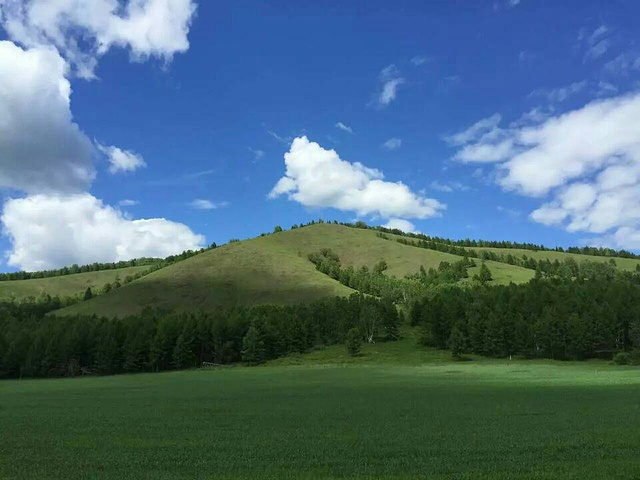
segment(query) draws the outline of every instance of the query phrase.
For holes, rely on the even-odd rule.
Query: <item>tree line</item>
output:
[[[525,255],[519,256],[508,253],[498,253],[486,250],[478,251],[458,246],[438,243],[432,240],[428,241],[424,240],[416,241],[401,238],[396,240],[398,243],[414,247],[439,251],[469,258],[477,258],[484,261],[488,260],[518,266],[536,271],[538,277],[554,277],[584,279],[603,277],[611,279],[616,276],[617,268],[616,261],[612,258],[605,262],[585,259],[578,262],[572,257],[564,258],[561,262],[556,258],[553,262],[548,259],[537,260]],[[392,241],[385,233],[377,233],[380,238]],[[640,272],[640,264],[636,267],[636,271]]]
[[[450,349],[455,356],[471,353],[494,357],[507,357],[513,355],[544,358],[581,360],[596,357],[610,358],[621,351],[640,361],[640,281],[637,275],[611,279],[599,278],[586,281],[561,279],[534,279],[525,284],[504,286],[465,288],[453,285],[435,290],[412,305],[409,316],[411,324],[421,326],[421,342],[425,345],[443,349]]]
[[[56,269],[28,272],[23,271],[0,273],[0,281],[23,280],[61,276],[73,274],[125,268],[139,266],[150,266],[155,270],[179,261],[181,261],[203,252],[218,247],[214,242],[209,247],[196,250],[186,250],[179,254],[168,256],[164,258],[154,258],[144,257],[123,261],[104,263],[96,262],[85,265],[74,264],[70,266]]]
[[[291,229],[301,228],[317,224],[331,223],[353,228],[373,230],[383,233],[406,237],[444,245],[465,247],[486,248],[519,249],[534,251],[551,251],[572,253],[576,254],[593,256],[614,257],[640,259],[640,255],[634,253],[626,250],[616,250],[611,248],[599,247],[578,247],[576,246],[565,248],[559,246],[551,248],[540,244],[505,241],[478,240],[470,239],[455,240],[443,237],[434,236],[434,237],[419,233],[411,233],[396,229],[391,229],[380,226],[371,226],[362,221],[353,222],[355,223],[332,221],[326,221],[319,219],[304,223],[296,224],[292,225]]]
[[[340,282],[344,285],[363,293],[387,299],[396,304],[401,303],[408,305],[414,300],[423,297],[430,288],[442,285],[454,284],[461,280],[470,278],[467,269],[476,266],[475,260],[466,257],[453,263],[445,261],[440,262],[438,268],[430,268],[426,271],[422,265],[416,274],[407,275],[401,279],[383,273],[389,268],[386,261],[382,259],[371,268],[365,265],[357,269],[352,266],[342,268],[339,256],[329,248],[324,248],[319,251],[308,255],[308,259],[315,264],[317,270]],[[475,282],[484,285],[492,280],[492,275],[488,267],[482,262],[480,272],[471,279]]]
[[[268,305],[249,307],[218,308],[210,312],[170,313],[149,310],[121,319],[110,319],[93,316],[56,317],[46,314],[55,304],[0,302],[0,378],[73,376],[83,374],[112,374],[128,372],[152,372],[193,367],[207,363],[224,364],[242,361],[248,364],[257,364],[295,352],[306,352],[318,346],[344,343],[348,333],[355,331],[361,341],[392,340],[398,338],[398,330],[402,319],[392,302],[356,293],[347,298],[337,297],[294,306]]]

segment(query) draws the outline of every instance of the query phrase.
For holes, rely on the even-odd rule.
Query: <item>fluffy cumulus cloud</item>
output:
[[[28,47],[37,47],[43,45],[53,45],[76,67],[79,76],[91,78],[98,58],[114,46],[128,48],[134,60],[143,60],[151,56],[159,57],[169,62],[176,53],[187,51],[189,44],[187,36],[196,8],[193,0],[131,0],[125,3],[115,0],[3,0],[0,4],[0,18],[6,31],[12,39]]]
[[[110,173],[114,174],[124,172],[132,172],[140,168],[146,167],[146,164],[142,156],[132,151],[124,150],[114,146],[105,146],[99,145],[98,147],[107,157],[110,164],[109,169]]]
[[[397,229],[403,232],[408,233],[421,233],[415,229],[415,225],[411,222],[403,219],[391,218],[382,226],[386,228],[393,229]]]
[[[7,254],[10,265],[30,270],[56,267],[75,262],[114,261],[141,256],[164,256],[201,245],[205,240],[183,225],[162,219],[130,220],[117,209],[104,205],[87,192],[95,177],[94,163],[97,151],[101,150],[108,156],[111,173],[132,171],[146,165],[141,155],[112,146],[96,148],[73,120],[70,105],[72,72],[86,78],[92,77],[98,58],[114,46],[128,48],[134,61],[153,56],[169,62],[173,55],[188,48],[187,34],[195,9],[192,0],[132,0],[125,2],[114,0],[0,0],[0,23],[11,41],[0,41],[0,189],[23,192],[27,197],[6,201],[2,216],[3,232],[12,242],[12,250]],[[132,206],[134,201],[126,200],[121,205]]]
[[[341,159],[335,150],[327,150],[303,136],[293,140],[289,152],[284,155],[286,170],[285,176],[280,179],[269,194],[270,199],[286,194],[289,199],[310,207],[330,207],[345,211],[352,211],[359,215],[374,215],[386,218],[427,218],[439,215],[445,206],[434,199],[424,197],[413,192],[403,182],[389,182],[383,180],[384,176],[379,170],[366,167],[360,163],[351,163]]]
[[[537,124],[502,128],[492,122],[485,122],[485,128],[464,131],[459,138],[465,138],[454,158],[467,163],[496,163],[496,181],[506,190],[515,191],[524,195],[547,199],[531,215],[532,219],[543,224],[562,226],[571,232],[585,232],[599,235],[594,243],[608,243],[619,248],[640,248],[640,94],[636,93],[592,102],[579,109],[540,120]]]
[[[202,247],[205,239],[200,235],[194,234],[187,226],[160,218],[136,220],[129,220],[118,210],[102,204],[98,199],[86,193],[61,196],[36,195],[20,199],[11,199],[5,203],[1,219],[5,227],[5,233],[12,239],[13,247],[8,256],[8,264],[25,270],[36,270],[56,268],[75,263],[107,262],[125,260],[143,256],[162,257],[180,252],[186,249],[196,249]]]
[[[70,106],[71,86],[65,76],[67,69],[66,63],[54,49],[44,47],[25,50],[9,41],[0,41],[0,187],[15,189],[27,192],[60,191],[65,192],[80,191],[89,187],[94,177],[93,150],[91,142],[73,121]]]

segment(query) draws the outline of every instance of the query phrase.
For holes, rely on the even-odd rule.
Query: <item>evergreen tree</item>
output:
[[[265,351],[264,344],[256,327],[252,325],[247,332],[242,341],[242,361],[250,365],[256,365],[265,362]]]
[[[345,343],[349,355],[353,357],[357,356],[360,352],[362,344],[362,336],[357,328],[351,328],[347,333]]]
[[[466,339],[464,335],[460,329],[456,324],[452,329],[448,341],[448,346],[452,354],[455,358],[459,358],[466,350]]]
[[[195,355],[193,349],[194,339],[187,333],[183,332],[178,337],[173,351],[172,360],[172,366],[177,369],[184,369],[193,367],[195,362]]]
[[[93,356],[94,360],[93,367],[97,373],[107,375],[120,372],[121,360],[121,355],[120,346],[117,335],[117,326],[116,322],[106,321],[99,330],[99,336],[97,340]]]
[[[87,288],[84,293],[83,300],[89,300],[93,297],[93,293],[91,287],[87,287]]]
[[[482,285],[486,285],[489,282],[493,280],[492,275],[489,269],[484,262],[481,265],[479,274],[477,275],[477,279]]]

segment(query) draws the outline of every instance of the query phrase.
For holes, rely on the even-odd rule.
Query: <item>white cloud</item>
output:
[[[444,137],[446,142],[452,145],[460,145],[477,140],[494,131],[499,124],[502,118],[499,114],[496,113],[486,118],[480,120],[466,129],[456,134]]]
[[[279,142],[284,144],[288,144],[292,141],[292,137],[288,136],[282,136],[273,131],[269,129],[265,126],[265,129],[267,133]]]
[[[264,151],[259,149],[255,149],[251,147],[247,147],[248,151],[252,153],[254,157],[255,160],[259,160],[263,158],[265,156],[265,152]]]
[[[65,77],[67,66],[55,50],[48,48],[39,48],[24,50],[9,41],[0,41],[0,187],[15,189],[27,192],[80,191],[89,187],[95,175],[92,157],[93,148],[91,142],[73,121],[70,109],[70,83]]]
[[[413,65],[418,66],[422,65],[427,62],[428,58],[426,56],[420,55],[419,55],[412,57],[411,60],[410,60]]]
[[[143,60],[152,55],[169,62],[174,54],[189,48],[186,37],[195,8],[191,0],[133,0],[127,3],[110,0],[0,0],[0,21],[11,41],[0,41],[0,187],[27,192],[28,197],[6,201],[2,218],[5,234],[11,238],[13,248],[9,255],[9,264],[28,269],[51,268],[74,262],[112,261],[141,256],[163,256],[202,244],[205,238],[194,234],[184,225],[160,219],[130,221],[118,210],[104,204],[86,192],[95,176],[93,158],[97,149],[73,121],[70,106],[70,68],[74,67],[78,76],[92,78],[97,59],[113,46],[129,48],[133,60]],[[110,158],[112,172],[134,170],[145,164],[139,155],[113,147],[103,147]]]
[[[520,127],[528,125],[537,124],[548,118],[552,114],[554,110],[554,106],[550,106],[545,109],[538,107],[533,108],[527,112],[521,115],[521,117],[510,124],[510,128]]]
[[[106,146],[98,145],[99,150],[105,154],[110,162],[109,171],[112,174],[123,172],[132,172],[140,168],[146,167],[146,164],[142,156],[134,152],[127,150],[123,150],[114,146]]]
[[[442,192],[451,193],[454,191],[468,191],[470,188],[466,185],[460,182],[456,181],[451,181],[444,183],[435,180],[430,183],[431,189]]]
[[[411,222],[403,219],[391,218],[382,226],[389,229],[397,229],[403,232],[408,233],[421,233],[415,229],[415,225]]]
[[[335,124],[335,127],[339,129],[349,133],[352,134],[354,133],[351,127],[350,127],[339,121]]]
[[[398,87],[406,81],[402,78],[397,78],[386,81],[383,86],[379,97],[379,101],[380,105],[385,106],[392,102],[396,98],[397,92]]]
[[[499,205],[496,208],[497,212],[504,213],[513,218],[517,218],[521,215],[521,211],[517,209],[506,207]]]
[[[139,204],[140,202],[137,200],[128,199],[124,199],[120,201],[119,200],[118,205],[121,206],[126,207],[135,206]]]
[[[37,47],[45,45],[53,45],[76,67],[79,77],[91,78],[99,56],[104,55],[113,45],[130,49],[132,60],[143,60],[152,56],[160,58],[167,62],[171,61],[174,54],[186,51],[189,46],[187,36],[196,8],[193,0],[131,0],[123,3],[115,0],[34,0],[24,1],[6,0],[0,3],[0,20],[11,39],[27,47]]]
[[[111,262],[141,257],[163,257],[189,249],[197,249],[204,245],[205,237],[193,233],[187,226],[161,218],[129,220],[118,210],[106,205],[87,193],[62,196],[35,195],[19,199],[11,199],[5,203],[1,219],[4,225],[4,233],[9,236],[12,246],[11,252],[7,252],[9,265],[26,270],[36,270],[56,268],[75,263]]]
[[[381,83],[381,89],[376,98],[377,105],[382,108],[387,106],[396,99],[398,87],[405,83],[405,79],[401,77],[395,65],[391,64],[382,70],[379,76]]]
[[[382,144],[382,147],[388,150],[395,150],[401,147],[402,143],[402,139],[394,137],[389,139]]]
[[[614,85],[608,82],[603,81],[599,81],[596,92],[596,95],[602,97],[606,96],[610,96],[618,93],[618,88]]]
[[[225,201],[221,202],[213,202],[209,200],[203,199],[196,199],[189,203],[192,208],[202,210],[212,210],[221,208],[225,207],[229,205],[229,203]]]
[[[535,125],[498,129],[500,134],[488,139],[482,136],[464,145],[454,157],[470,162],[489,161],[488,153],[506,147],[491,159],[496,163],[496,181],[505,189],[536,197],[550,197],[530,215],[533,220],[548,225],[560,225],[572,232],[587,232],[600,235],[596,243],[611,242],[617,247],[634,248],[640,232],[640,93],[591,102],[579,109],[544,119]]]
[[[551,89],[537,89],[531,92],[528,96],[531,97],[544,97],[550,102],[555,103],[564,101],[570,97],[584,90],[587,86],[587,81],[581,81],[579,82],[575,82],[569,85],[562,87]]]
[[[366,167],[360,163],[352,163],[342,160],[334,150],[327,150],[303,136],[293,140],[289,152],[284,155],[286,170],[285,176],[280,179],[269,194],[269,198],[275,198],[286,193],[289,199],[310,207],[330,207],[345,211],[352,211],[361,216],[368,215],[377,215],[384,218],[398,217],[417,218],[426,218],[440,215],[445,206],[436,200],[415,194],[403,182],[388,182],[383,180],[384,176],[379,170]]]
[[[640,54],[632,51],[628,51],[622,53],[605,64],[604,67],[606,72],[613,75],[626,75],[634,71],[640,71]]]
[[[592,60],[596,60],[606,54],[611,46],[611,42],[608,37],[609,31],[608,27],[604,25],[601,25],[594,30],[591,34],[587,36],[584,30],[581,31],[577,41],[583,42],[585,50],[584,61]]]

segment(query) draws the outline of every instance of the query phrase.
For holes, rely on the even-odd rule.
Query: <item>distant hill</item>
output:
[[[151,267],[147,265],[97,271],[25,280],[9,280],[0,282],[0,300],[7,300],[12,298],[20,300],[30,297],[38,297],[44,293],[53,296],[65,297],[83,293],[89,287],[96,291],[101,288],[107,283],[113,283],[118,276],[122,282],[127,277],[150,269]]]
[[[330,296],[346,296],[354,291],[317,270],[307,256],[328,247],[339,256],[343,267],[371,267],[382,259],[389,265],[385,274],[400,278],[418,272],[421,266],[426,269],[438,267],[441,262],[455,262],[461,260],[461,256],[401,243],[395,240],[407,238],[389,233],[383,239],[375,229],[354,228],[330,223],[319,223],[242,241],[235,241],[221,247],[209,250],[165,267],[110,292],[59,310],[56,315],[95,314],[109,316],[121,316],[138,312],[147,307],[172,309],[178,311],[207,310],[219,305],[252,305],[265,303],[296,304]],[[52,294],[65,294],[78,292],[89,286],[101,286],[118,275],[123,278],[127,269],[122,269],[34,280],[0,282],[0,293],[7,297],[13,292],[16,297],[30,290],[36,295],[43,291]],[[610,257],[508,248],[468,247],[478,253],[484,250],[539,259],[562,260],[566,258],[606,262],[610,261]],[[497,261],[486,261],[493,277],[492,284],[524,283],[534,277],[535,270]],[[627,258],[614,258],[619,269],[634,271],[640,260]],[[469,269],[470,276],[478,272],[481,262],[476,258],[476,267]]]
[[[488,251],[500,254],[506,254],[510,253],[515,256],[520,256],[525,255],[536,260],[547,259],[553,262],[557,260],[561,262],[566,259],[572,258],[578,262],[585,260],[600,262],[607,262],[614,260],[618,269],[630,271],[635,271],[637,265],[640,265],[640,260],[632,258],[627,258],[600,256],[586,255],[566,252],[548,251],[534,251],[522,249],[504,248],[469,247],[479,252],[482,251]]]
[[[450,254],[408,246],[379,238],[375,231],[324,223],[277,233],[239,242],[231,243],[161,269],[105,295],[60,310],[55,314],[64,315],[77,314],[122,315],[137,312],[147,307],[174,309],[178,311],[213,308],[217,305],[249,305],[265,303],[295,304],[329,296],[348,295],[354,291],[318,271],[307,258],[308,254],[316,252],[323,248],[329,248],[339,255],[343,266],[372,266],[382,258],[389,264],[387,274],[401,277],[418,271],[420,266],[437,268],[441,261],[455,262],[461,258]],[[494,262],[487,262],[493,273],[495,283],[524,282],[533,277],[534,272],[520,267]]]

